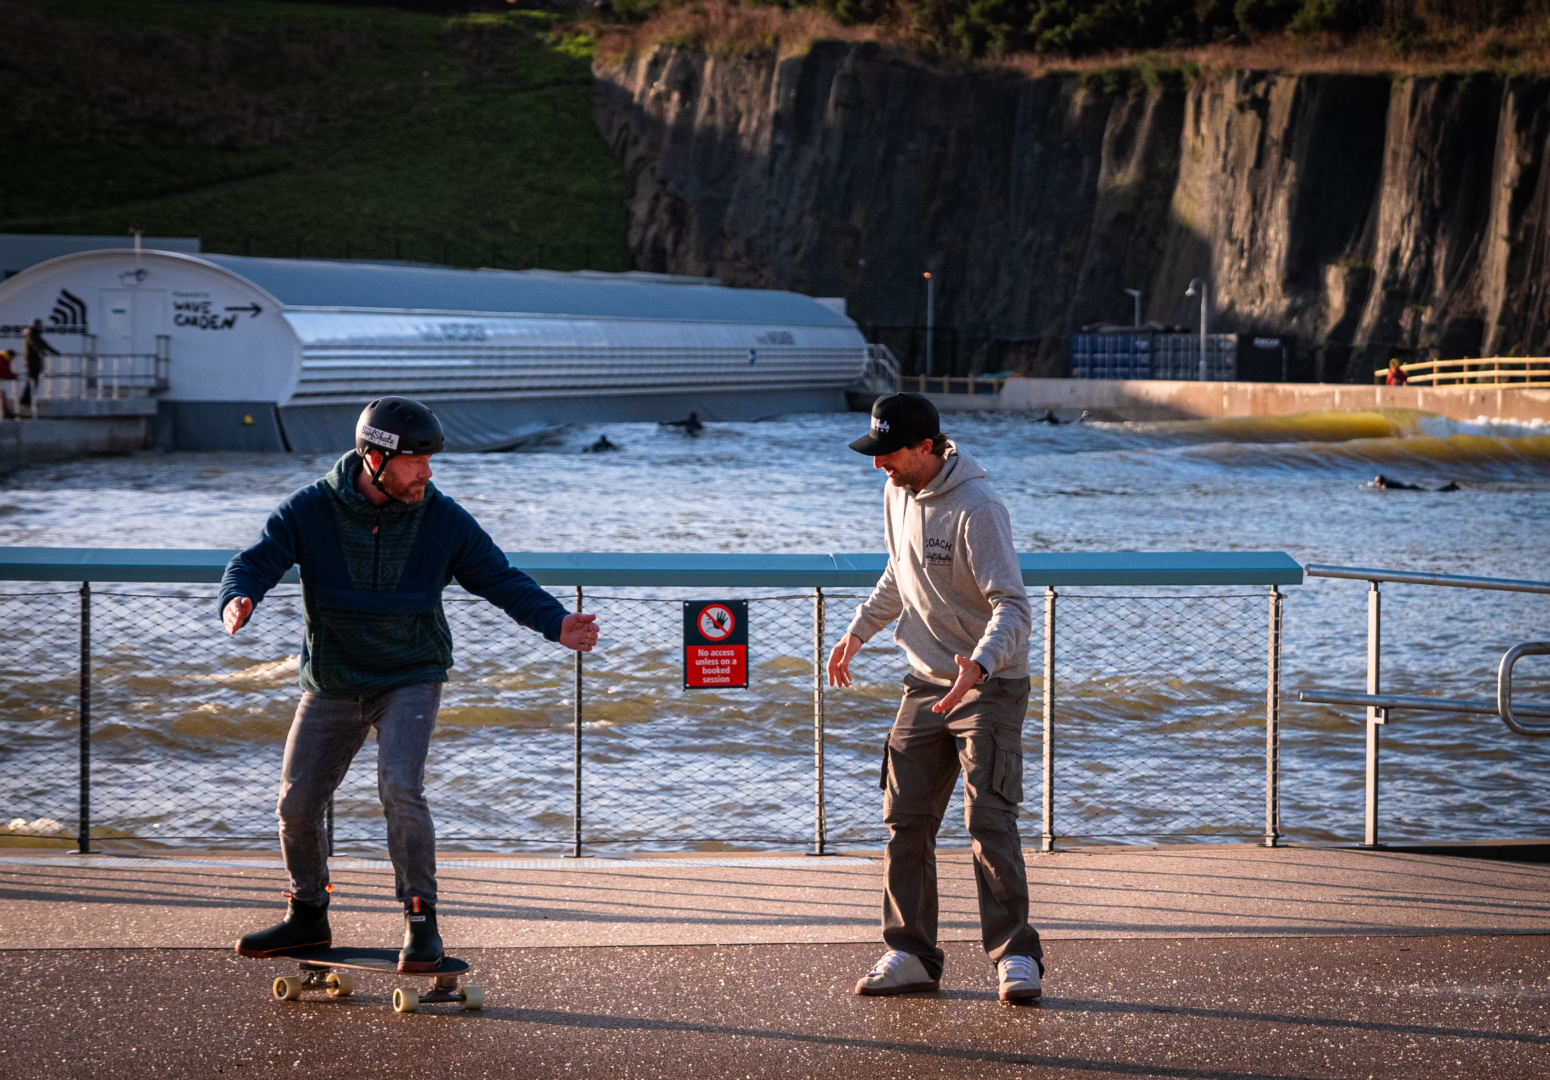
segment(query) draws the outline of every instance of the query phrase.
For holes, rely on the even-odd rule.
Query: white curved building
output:
[[[387,393],[426,400],[444,421],[450,450],[503,448],[546,428],[573,422],[678,420],[694,410],[705,420],[743,420],[794,412],[844,410],[844,388],[862,374],[866,340],[836,304],[790,293],[675,282],[663,276],[482,271],[378,263],[267,259],[158,251],[104,250],[68,255],[38,264],[0,284],[0,347],[19,348],[23,326],[41,317],[46,340],[63,354],[92,355],[91,372],[108,372],[111,357],[147,359],[164,353],[164,388],[155,393],[157,445],[175,449],[328,452],[351,446],[354,420],[364,402]]]

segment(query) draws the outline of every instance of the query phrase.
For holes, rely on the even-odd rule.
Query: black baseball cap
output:
[[[862,454],[873,456],[884,456],[904,447],[915,445],[926,439],[940,438],[940,418],[937,408],[923,395],[911,393],[897,393],[879,398],[874,404],[871,414],[871,427],[869,433],[850,443],[850,448]]]

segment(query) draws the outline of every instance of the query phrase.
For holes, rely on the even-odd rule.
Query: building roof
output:
[[[36,264],[69,254],[106,249],[132,248],[136,242],[132,235],[103,236],[37,234],[0,234],[0,279],[8,278]],[[196,238],[145,237],[141,238],[142,248],[196,254],[200,252],[200,240]]]
[[[789,292],[659,282],[621,275],[614,279],[539,271],[493,271],[364,262],[270,259],[204,253],[198,257],[251,281],[288,307],[465,312],[727,323],[851,327],[853,322],[813,298]]]

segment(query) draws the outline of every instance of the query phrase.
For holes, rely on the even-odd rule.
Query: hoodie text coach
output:
[[[849,662],[863,644],[897,618],[895,637],[910,661],[902,702],[887,741],[883,765],[884,817],[889,830],[884,869],[883,937],[888,949],[855,989],[866,997],[938,989],[945,954],[937,945],[936,835],[961,769],[965,780],[966,826],[971,834],[984,948],[996,968],[1001,1000],[1035,999],[1042,992],[1039,934],[1028,923],[1028,889],[1016,814],[1023,795],[1022,729],[1030,690],[1027,651],[1031,619],[1007,509],[985,480],[987,474],[964,450],[942,435],[936,406],[919,394],[893,394],[875,402],[870,433],[849,445],[887,473],[884,533],[889,562],[877,586],[863,603],[827,662],[830,685],[850,685]]]

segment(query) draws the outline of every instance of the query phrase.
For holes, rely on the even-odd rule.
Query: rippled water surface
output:
[[[984,463],[1009,508],[1021,551],[1281,550],[1300,561],[1550,580],[1550,428],[1371,413],[1187,424],[1043,426],[1009,413],[951,416],[947,430]],[[505,550],[799,552],[881,550],[881,476],[845,444],[866,429],[863,416],[814,415],[761,423],[713,425],[698,439],[639,424],[582,427],[524,453],[438,457],[435,483],[474,513]],[[6,477],[0,495],[0,544],[236,548],[251,543],[276,500],[327,470],[332,458],[271,455],[144,455],[29,468]],[[1384,729],[1384,824],[1389,836],[1434,839],[1550,835],[1550,742],[1512,736],[1497,719],[1408,715]],[[1363,726],[1359,714],[1295,704],[1299,687],[1361,688],[1365,659],[1365,584],[1312,578],[1285,591],[1283,830],[1294,838],[1361,838]],[[1550,636],[1550,597],[1387,585],[1384,596],[1385,691],[1494,697],[1494,667],[1505,647]],[[757,794],[706,813],[779,816],[811,794],[801,722],[811,676],[798,661],[793,671],[769,673],[768,687],[700,709],[677,734],[701,740],[700,781],[712,772]],[[892,648],[878,640],[876,687],[860,696],[831,695],[833,752],[869,773],[873,743],[889,721]],[[647,657],[646,637],[673,633],[620,606],[616,625],[634,620],[630,662],[609,670],[618,739],[647,739],[653,715],[688,716],[664,698],[659,710],[628,681],[651,666],[672,668],[670,655]],[[191,763],[278,739],[292,695],[283,670],[252,731],[204,729],[186,718],[174,755]],[[1550,699],[1550,661],[1520,662],[1519,699]],[[482,747],[480,731],[508,729],[500,714],[456,713],[462,747]],[[1199,760],[1161,755],[1146,773],[1187,786]],[[561,770],[539,818],[559,828],[570,807]],[[1457,492],[1374,490],[1364,484],[1378,473],[1431,489],[1455,480]],[[565,690],[559,676],[491,690],[516,698],[541,684],[550,697]],[[1030,801],[1036,806],[1038,707],[1029,726]],[[198,640],[209,612],[194,605],[181,644]],[[776,759],[790,769],[789,793],[768,788]],[[20,680],[27,643],[14,637],[9,671]],[[716,726],[746,733],[719,746],[705,747]],[[3,818],[43,813],[30,802],[0,809]],[[802,612],[782,614],[799,652]],[[556,756],[566,753],[561,715],[551,718]],[[583,453],[602,433],[623,451]],[[637,774],[626,783],[635,799],[653,798]],[[1129,685],[1126,708],[1148,699],[1144,687]],[[284,663],[285,649],[242,661]],[[6,693],[20,717],[26,708],[14,687]]]

